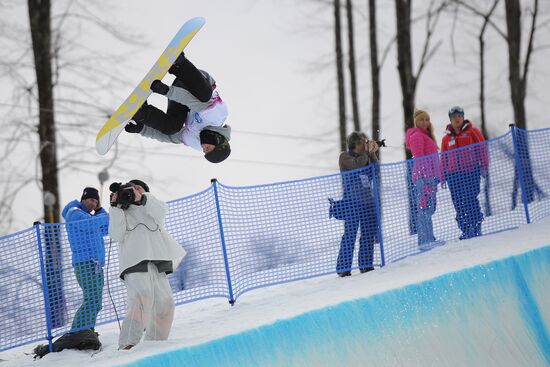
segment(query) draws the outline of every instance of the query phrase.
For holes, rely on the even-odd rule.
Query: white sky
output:
[[[166,0],[159,6],[144,0],[126,0],[107,5],[90,6],[105,22],[145,43],[145,47],[125,45],[86,22],[80,21],[70,28],[73,41],[91,50],[89,54],[124,55],[116,61],[103,60],[99,65],[117,75],[125,85],[115,84],[107,90],[86,90],[88,98],[66,88],[58,91],[59,98],[85,98],[112,113],[149,69],[184,21],[195,16],[204,16],[207,23],[187,47],[187,56],[199,67],[209,71],[217,80],[220,93],[229,106],[230,115],[227,122],[233,127],[232,155],[224,164],[211,165],[198,152],[182,145],[169,145],[122,133],[116,166],[109,170],[111,181],[125,181],[138,177],[146,181],[158,197],[169,201],[207,188],[213,176],[226,185],[251,185],[298,179],[336,172],[339,149],[337,128],[336,75],[333,59],[332,7],[318,2],[290,0],[186,1]],[[442,14],[434,40],[443,44],[422,75],[417,91],[417,105],[429,111],[439,139],[447,122],[446,112],[450,105],[460,104],[465,107],[467,116],[477,122],[477,69],[476,18],[471,15],[460,20],[453,42],[458,52],[456,62],[452,60],[450,31],[452,27],[452,15]],[[91,128],[68,143],[78,146],[78,158],[89,163],[79,175],[66,168],[60,176],[60,201],[62,205],[80,196],[84,185],[100,186],[96,175],[112,161],[114,152],[102,158],[94,151],[95,133],[106,119],[95,112],[84,117],[57,112],[61,128],[76,119],[85,120]],[[488,112],[491,133],[495,136],[506,132],[513,118],[507,80],[507,57],[502,39],[489,29],[487,37],[489,75],[487,80]],[[395,48],[392,48],[383,67],[382,82],[382,134],[390,146],[383,151],[383,162],[403,160],[403,144],[401,94],[396,66]],[[550,126],[545,119],[550,73],[546,61],[546,50],[534,55],[529,77],[527,106],[529,128]],[[358,61],[360,108],[363,130],[370,132],[370,82],[366,20],[366,2],[356,2],[356,46]],[[0,192],[5,189],[7,177],[33,177],[40,171],[36,169],[37,139],[34,133],[3,163]],[[18,194],[15,201],[15,221],[9,230],[0,227],[0,235],[26,228],[42,216],[41,193],[37,184],[32,183]],[[16,0],[7,0],[8,6],[0,9],[9,20],[21,27],[10,39],[0,38],[10,53],[16,38],[22,47],[28,43],[26,7]],[[394,1],[379,0],[379,45],[381,52],[394,34]],[[10,125],[18,119],[29,122],[27,109],[0,107],[0,122]],[[4,76],[0,93],[0,102],[11,103],[12,97],[24,93]],[[413,33],[416,62],[422,46],[425,23],[419,22]],[[427,2],[415,2],[415,16],[420,15]],[[77,53],[67,45],[62,51],[74,60]],[[549,34],[548,27],[540,27],[540,44]],[[541,19],[548,16],[549,4],[542,2]],[[0,144],[4,147],[9,136],[2,128]],[[72,151],[59,150],[60,159],[75,152],[74,146]],[[59,12],[63,1],[56,1],[54,11]],[[153,103],[162,106],[164,98],[154,98]],[[29,75],[28,84],[35,79]],[[63,80],[65,86],[72,81]]]
[[[518,229],[462,241],[449,242],[445,245],[391,264],[366,274],[359,274],[356,270],[349,278],[342,278],[332,275],[255,290],[241,296],[232,308],[226,300],[221,298],[203,300],[176,307],[176,315],[169,340],[162,342],[142,342],[128,352],[117,351],[119,330],[116,322],[111,324],[97,327],[104,350],[90,358],[90,353],[70,350],[46,355],[43,359],[34,362],[28,354],[35,344],[0,352],[1,367],[46,366],[80,366],[87,365],[102,366],[127,363],[140,358],[180,347],[195,345],[228,335],[238,333],[283,319],[288,319],[303,313],[347,301],[367,297],[411,284],[420,283],[441,275],[523,253],[530,250],[550,245],[550,217],[536,223],[522,226]]]

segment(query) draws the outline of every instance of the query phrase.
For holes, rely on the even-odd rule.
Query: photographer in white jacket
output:
[[[109,236],[119,244],[119,262],[121,271],[120,275],[127,288],[127,308],[119,339],[119,349],[129,349],[139,343],[145,329],[145,340],[166,340],[169,335],[174,315],[175,304],[167,276],[179,265],[185,255],[185,251],[164,229],[164,219],[168,209],[166,204],[149,193],[149,187],[142,180],[131,180],[128,184],[111,183],[111,203],[109,229]]]

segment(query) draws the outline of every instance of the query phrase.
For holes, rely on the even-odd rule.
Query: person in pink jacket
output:
[[[425,111],[419,110],[415,110],[414,115],[414,128],[409,128],[406,133],[406,146],[411,152],[413,156],[412,179],[414,184],[418,208],[417,215],[418,242],[421,249],[431,248],[435,241],[433,230],[432,216],[436,209],[436,201],[437,185],[441,180],[441,175],[438,156],[438,149],[429,114]]]

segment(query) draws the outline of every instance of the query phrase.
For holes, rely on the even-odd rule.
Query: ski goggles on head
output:
[[[458,106],[455,106],[450,108],[448,114],[449,118],[453,117],[451,116],[457,115],[464,116],[464,111],[462,107]]]

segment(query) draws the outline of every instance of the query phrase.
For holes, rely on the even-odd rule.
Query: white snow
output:
[[[518,229],[464,241],[455,241],[421,254],[407,258],[370,273],[360,274],[355,270],[352,277],[340,278],[332,275],[255,290],[241,296],[232,308],[225,299],[219,298],[203,300],[176,307],[176,317],[169,340],[161,342],[142,342],[130,351],[117,351],[118,326],[116,322],[98,327],[104,350],[96,354],[71,350],[49,354],[40,360],[34,361],[31,356],[24,353],[30,353],[35,344],[15,348],[0,353],[0,366],[68,366],[83,365],[106,366],[123,364],[170,349],[198,344],[228,335],[237,333],[282,319],[287,319],[305,312],[354,299],[363,298],[392,289],[423,281],[447,273],[522,253],[533,249],[550,245],[550,217],[539,222],[522,226]]]

